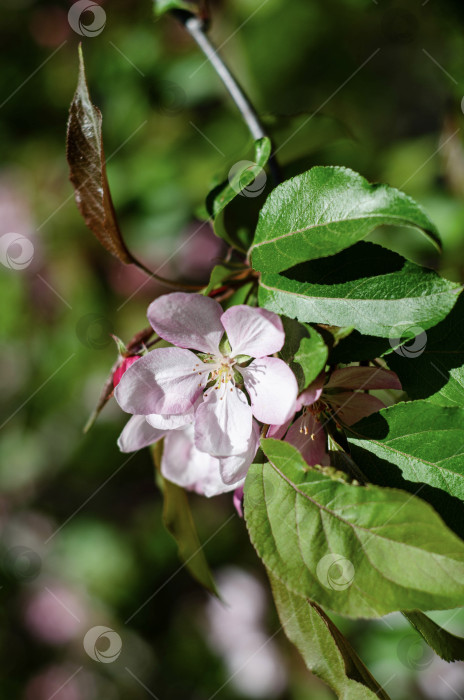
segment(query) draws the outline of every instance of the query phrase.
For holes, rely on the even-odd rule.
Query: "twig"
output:
[[[163,286],[173,289],[197,292],[204,288],[206,284],[201,285],[195,284],[190,284],[179,281],[171,280],[160,276],[152,271],[141,262],[132,256],[132,263],[151,278]]]
[[[248,97],[221,57],[206,33],[206,25],[201,19],[186,12],[173,11],[174,16],[181,22],[200,48],[221,79],[240,112],[254,140],[269,137]],[[275,157],[272,153],[269,159],[269,166],[272,176],[276,183],[281,182],[280,170]]]

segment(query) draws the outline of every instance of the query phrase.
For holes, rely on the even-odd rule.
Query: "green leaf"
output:
[[[326,366],[328,355],[328,348],[320,334],[311,326],[307,324],[303,324],[283,316],[283,322],[285,334],[285,343],[279,355],[289,365],[296,376],[300,390],[306,388],[320,373]]]
[[[372,676],[350,644],[318,605],[289,591],[276,577],[269,573],[274,598],[280,620],[287,636],[300,652],[308,669],[332,688],[339,698],[346,700],[373,700],[378,699],[389,700],[389,697]]]
[[[453,496],[464,499],[464,409],[456,407],[444,407],[422,400],[394,405],[368,417],[348,429],[348,439],[353,448],[353,457],[362,470],[364,463],[381,462],[385,469],[389,463],[399,467],[404,478],[413,482],[425,483],[445,491]]]
[[[444,319],[457,301],[459,286],[442,278],[432,270],[418,266],[402,257],[375,244],[362,242],[336,255],[299,265],[281,274],[263,273],[260,280],[259,305],[272,311],[303,321],[338,326],[352,326],[361,333],[381,337],[396,338],[413,326],[426,330]]]
[[[464,296],[460,295],[455,306],[449,315],[439,324],[427,332],[423,338],[418,337],[416,342],[408,343],[402,352],[398,351],[392,354],[388,359],[389,365],[400,377],[404,389],[412,399],[421,399],[426,398],[435,403],[446,406],[464,406]]]
[[[252,543],[268,569],[294,593],[310,598],[319,604],[343,615],[369,618],[378,617],[397,610],[449,609],[461,605],[464,593],[464,543],[449,530],[430,505],[402,491],[371,486],[361,486],[334,479],[316,469],[309,468],[296,448],[284,442],[264,439],[261,446],[270,462],[250,466],[245,485],[245,515]]]
[[[387,224],[414,227],[421,230],[440,248],[440,239],[436,228],[422,208],[411,198],[398,190],[382,184],[372,185],[360,175],[346,168],[318,166],[283,183],[272,191],[261,211],[256,233],[251,249],[253,268],[265,272],[280,272],[301,262],[334,254],[365,238],[376,227]]]
[[[456,636],[444,629],[424,614],[419,611],[413,611],[408,613],[402,613],[406,618],[419,633],[430,647],[442,658],[446,661],[450,662],[455,661],[464,661],[464,639]]]
[[[259,181],[256,180],[261,174],[269,159],[271,152],[271,143],[269,138],[265,137],[255,141],[255,151],[254,162],[250,161],[241,161],[233,173],[231,178],[214,189],[208,197],[207,205],[210,215],[214,218],[234,199],[241,194],[246,197],[253,197],[257,195],[265,182],[265,176],[261,177]],[[254,182],[256,187],[250,188],[249,186]]]
[[[200,14],[203,12],[204,2],[195,2],[195,0],[154,0],[154,10],[156,16],[160,16],[168,12],[175,10],[179,10],[186,11],[193,14]]]
[[[107,180],[105,158],[102,139],[102,116],[100,111],[92,104],[87,87],[82,50],[79,46],[79,73],[77,89],[71,104],[67,132],[67,158],[70,169],[70,178],[75,190],[76,203],[88,227],[104,247],[124,264],[134,263],[138,264],[126,246],[119,228]]]
[[[254,160],[244,160],[237,162],[229,172],[227,180],[219,184],[208,194],[206,204],[208,213],[213,220],[214,233],[233,247],[245,254],[250,245],[256,228],[260,210],[268,189],[268,185],[264,167],[268,161],[271,150],[271,144],[267,137],[254,142]]]
[[[235,272],[237,271],[232,271],[230,268],[223,264],[218,265],[214,266],[211,272],[210,279],[208,284],[202,292],[202,294],[206,296],[215,289],[223,285],[225,280]]]
[[[181,560],[185,563],[190,572],[198,582],[211,592],[218,595],[215,583],[199,539],[189,506],[187,495],[184,489],[164,479],[164,498],[163,519],[166,527],[177,543]]]
[[[177,543],[180,558],[194,578],[203,586],[213,594],[218,595],[216,586],[196,530],[185,490],[174,484],[161,476],[160,468],[162,449],[162,442],[158,442],[153,448],[152,453],[164,499],[163,508],[163,521],[167,530]]]
[[[324,368],[326,364],[328,356],[328,349],[319,333],[313,328],[308,326],[309,337],[304,337],[301,342],[298,350],[294,358],[294,362],[301,367],[304,377],[304,386],[307,387],[320,373]]]
[[[254,298],[254,294],[253,289],[255,283],[251,282],[242,286],[222,303],[223,310],[226,310],[234,306],[246,303],[252,305],[256,305],[256,301]]]
[[[200,292],[204,295],[207,295],[226,284],[231,287],[236,287],[239,289],[247,283],[244,282],[244,278],[249,277],[250,270],[241,263],[231,263],[222,263],[217,265],[212,269],[208,285]]]

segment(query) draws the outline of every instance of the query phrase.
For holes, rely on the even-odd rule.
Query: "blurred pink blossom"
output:
[[[81,682],[80,674],[81,670],[77,667],[55,665],[48,668],[36,676],[27,684],[25,692],[23,696],[24,700],[50,700],[53,696],[57,700],[91,700]]]
[[[75,638],[81,631],[85,625],[86,611],[84,603],[78,595],[62,584],[50,583],[50,585],[35,591],[30,597],[25,605],[24,614],[25,623],[31,633],[39,639],[51,644],[63,644]]]

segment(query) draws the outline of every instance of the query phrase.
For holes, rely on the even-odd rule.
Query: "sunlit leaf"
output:
[[[279,617],[287,636],[300,652],[308,669],[331,687],[340,699],[347,700],[389,700],[389,697],[372,676],[348,641],[317,604],[289,591],[280,580],[268,572]]]
[[[464,499],[464,409],[457,407],[444,407],[422,400],[396,404],[368,417],[351,427],[348,435],[354,458],[360,468],[367,462],[371,470],[376,464],[379,470],[385,469],[387,464],[394,464],[400,469],[404,478],[417,483],[425,483],[442,490],[453,496]]]
[[[226,182],[220,185],[212,191],[208,197],[207,203],[209,212],[214,218],[236,197],[241,194],[246,197],[253,197],[257,195],[265,181],[265,176],[262,182],[257,180],[269,159],[271,152],[271,141],[267,138],[263,138],[255,141],[255,152],[254,161],[242,161],[237,164],[238,167],[231,171],[231,176]],[[250,188],[251,183],[255,183],[256,187]]]
[[[268,162],[271,151],[271,142],[267,137],[255,141],[253,160],[241,160],[234,164],[229,171],[227,180],[215,186],[207,197],[206,204],[208,212],[213,221],[214,230],[217,236],[225,241],[231,246],[245,253],[251,242],[260,210],[267,190],[267,178],[264,168]]]
[[[291,319],[283,317],[283,321],[285,333],[285,343],[279,354],[282,359],[289,364],[297,379],[300,390],[308,386],[319,374],[324,368],[326,364],[328,356],[328,348],[322,337],[314,328],[307,324],[303,324]]]
[[[450,609],[462,604],[464,592],[464,543],[450,531],[429,504],[403,491],[369,485],[361,486],[331,476],[307,465],[296,448],[284,442],[266,439],[261,444],[269,462],[251,465],[245,484],[245,515],[252,543],[268,569],[294,593],[307,597],[326,608],[347,616],[373,618],[398,610]]]
[[[350,326],[364,334],[396,339],[413,326],[426,330],[443,320],[457,302],[460,286],[442,278],[434,271],[412,263],[401,256],[372,243],[361,242],[335,255],[303,263],[280,274],[272,273],[261,273],[259,296],[260,305],[270,310],[302,321],[337,326]]]
[[[376,227],[387,224],[419,228],[439,247],[440,239],[436,228],[422,208],[411,198],[398,190],[382,184],[371,184],[359,174],[343,167],[322,167],[318,166],[281,184],[271,192],[260,214],[258,225],[251,249],[253,268],[265,272],[278,272],[289,268],[301,262],[334,254],[365,238]]]

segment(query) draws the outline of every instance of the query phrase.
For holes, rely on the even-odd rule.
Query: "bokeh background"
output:
[[[328,699],[334,695],[308,673],[280,630],[263,572],[229,496],[213,499],[191,498],[195,520],[228,607],[220,606],[181,569],[175,545],[161,524],[161,502],[148,449],[128,459],[117,451],[116,439],[126,419],[111,401],[89,434],[81,432],[116,357],[111,332],[126,340],[146,325],[145,307],[162,289],[109,256],[90,235],[76,209],[65,163],[65,124],[77,77],[77,45],[82,39],[92,100],[102,109],[109,179],[125,239],[139,258],[165,276],[204,280],[223,249],[201,218],[205,197],[214,179],[224,179],[232,166],[252,154],[249,135],[218,79],[181,28],[168,17],[155,22],[150,0],[101,2],[104,20],[91,37],[81,35],[95,16],[87,12],[73,28],[68,21],[69,1],[0,0],[0,235],[15,233],[30,241],[31,258],[19,269],[0,263],[1,402],[0,435],[0,668],[0,697],[10,700],[135,700],[152,697],[162,700],[237,700],[241,698]],[[342,164],[403,189],[421,201],[440,228],[445,244],[441,262],[419,234],[391,229],[374,234],[413,259],[438,267],[451,279],[464,281],[464,7],[461,0],[291,0],[212,0],[212,36],[253,99],[274,138],[283,170],[288,176],[316,164]],[[463,665],[448,665],[433,656],[399,614],[371,622],[338,621],[373,673],[395,700],[446,700],[464,696]],[[93,660],[82,647],[86,631],[100,625],[114,629],[123,641],[121,655],[110,664],[97,660],[106,643],[100,639]],[[464,615],[447,612],[432,615],[456,633],[464,633]]]

